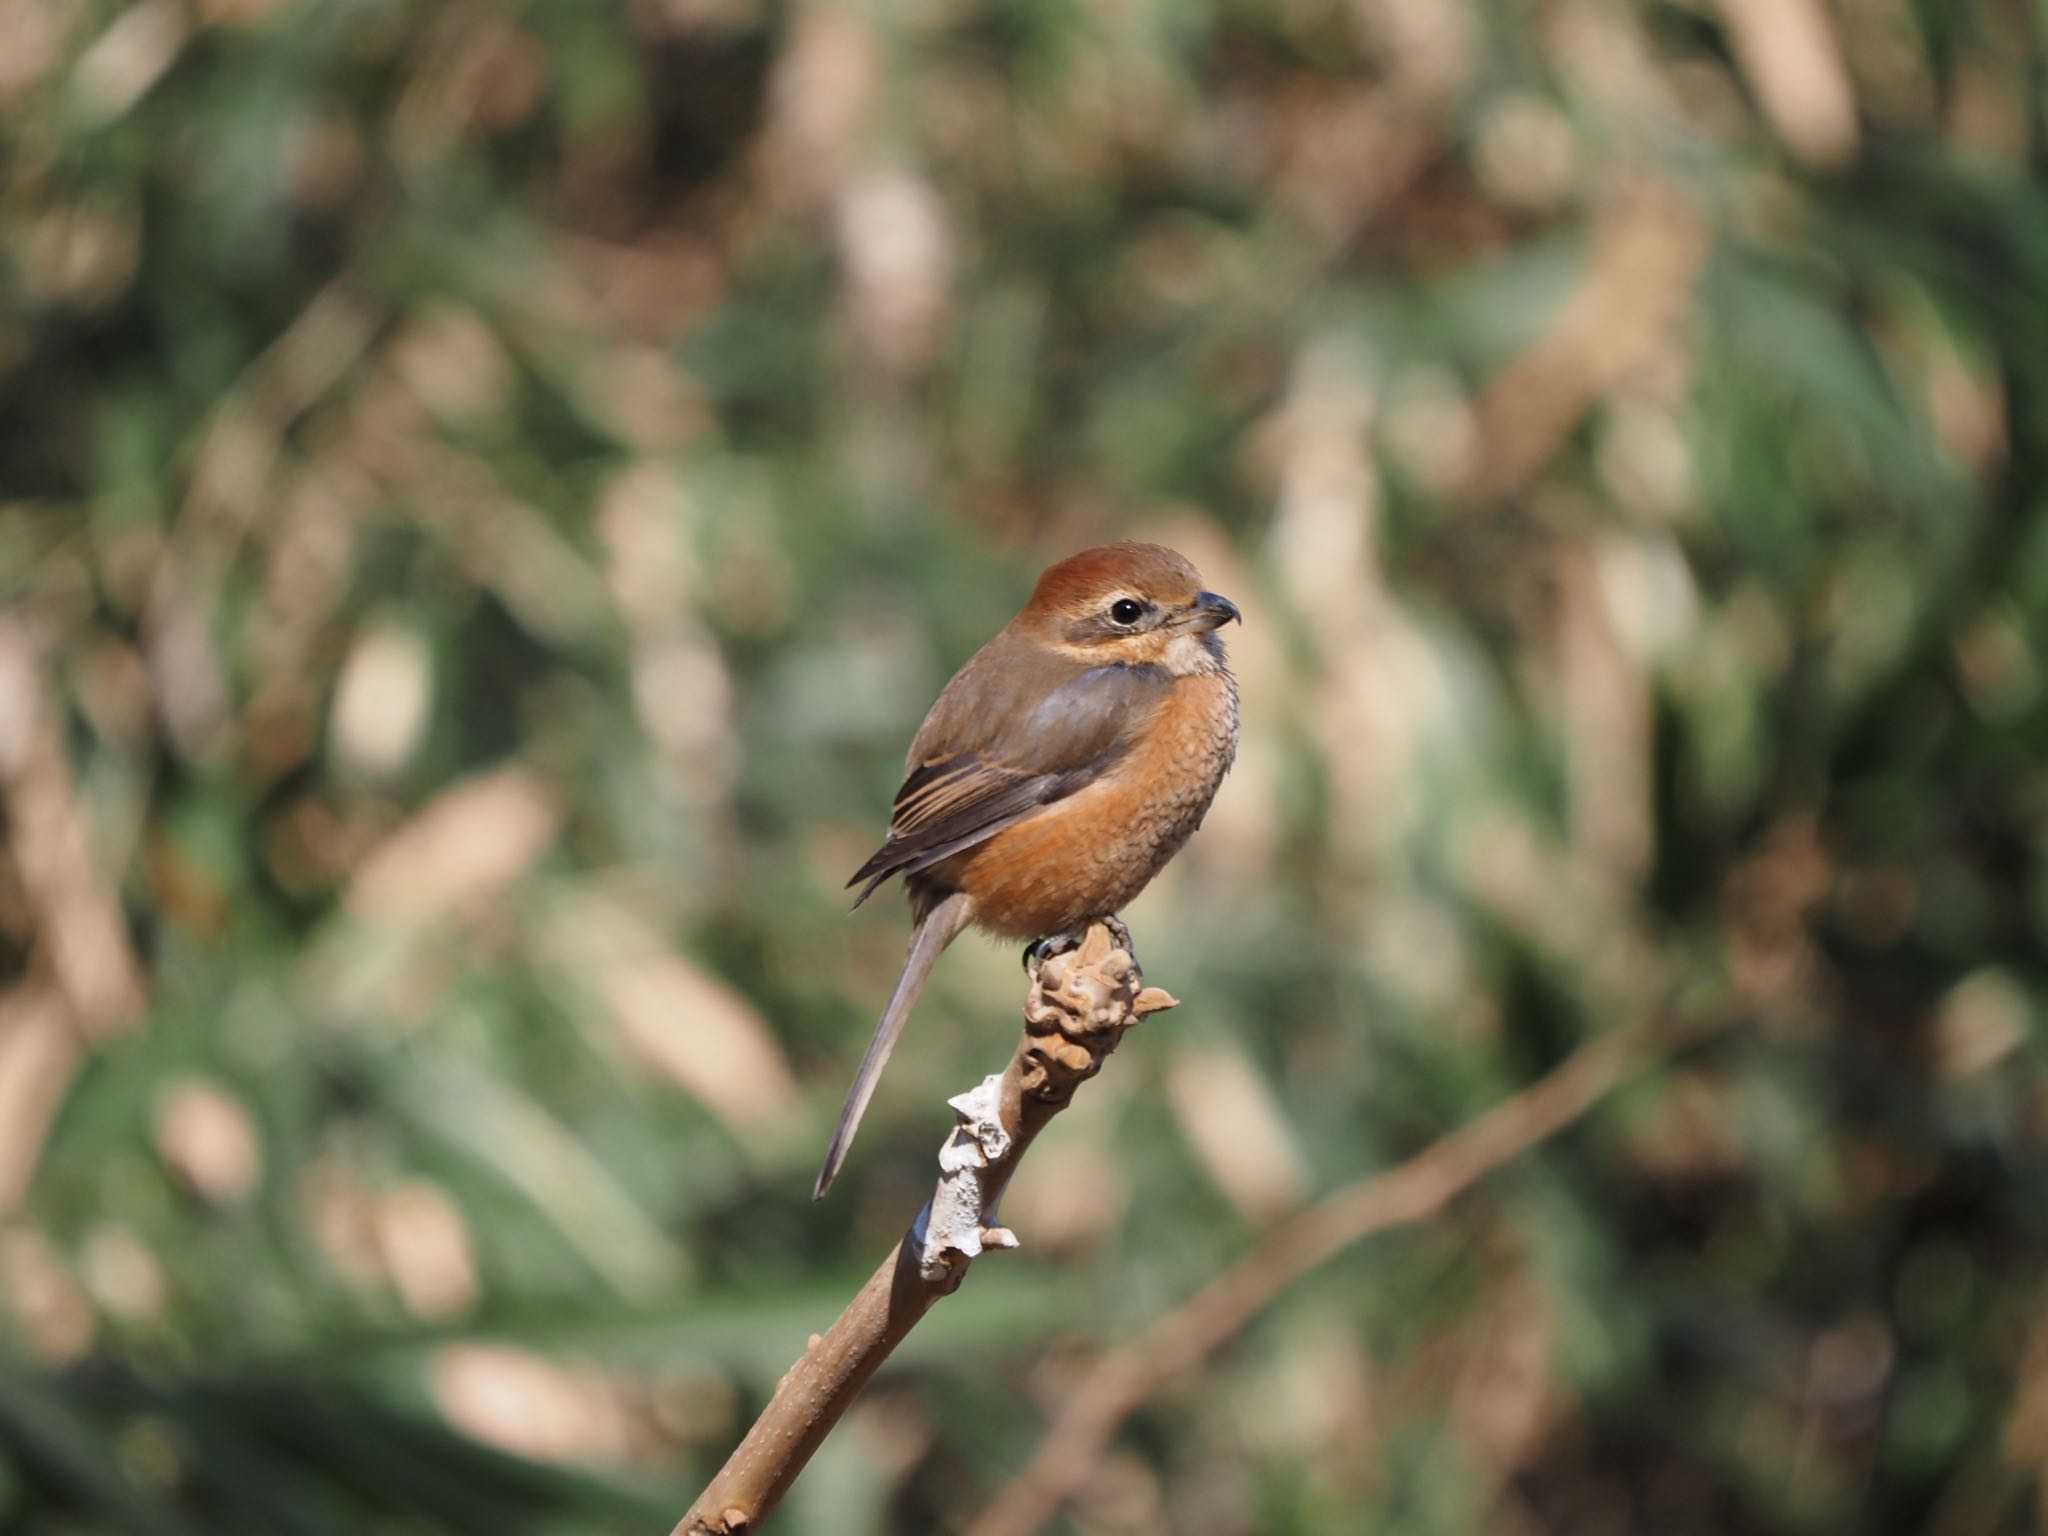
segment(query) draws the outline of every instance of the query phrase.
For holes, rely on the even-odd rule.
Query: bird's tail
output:
[[[972,899],[964,893],[954,893],[938,903],[922,918],[913,934],[904,966],[853,1080],[834,1129],[829,1147],[814,1187],[813,1200],[822,1198],[841,1168],[860,1121],[904,1025],[940,954],[970,923],[973,911]]]

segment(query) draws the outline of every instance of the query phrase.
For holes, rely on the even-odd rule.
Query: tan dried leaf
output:
[[[1240,1048],[1225,1044],[1178,1052],[1168,1070],[1167,1087],[1176,1118],[1211,1179],[1244,1219],[1260,1225],[1299,1206],[1310,1183],[1306,1163],[1284,1114],[1262,1076]]]
[[[1972,972],[1946,994],[1935,1014],[1932,1040],[1935,1071],[1944,1079],[1958,1080],[1989,1069],[2015,1050],[2027,1037],[2030,1010],[2026,991],[2010,973],[2002,969],[1989,967]]]
[[[1837,166],[1856,155],[1859,136],[1853,87],[1825,0],[1719,0],[1719,7],[1728,26],[1737,63],[1771,123],[1792,153],[1805,163],[1819,167]]]
[[[599,988],[629,1054],[701,1099],[736,1131],[747,1130],[758,1117],[783,1113],[797,1097],[794,1080],[781,1049],[764,1018],[732,988],[685,959],[672,953],[648,953],[611,969],[599,979]]]
[[[516,880],[553,842],[561,815],[554,790],[529,771],[514,765],[473,778],[444,791],[366,856],[346,896],[346,906],[359,917],[399,926],[422,925],[490,900]]]
[[[429,1387],[435,1403],[450,1424],[471,1439],[518,1457],[566,1464],[617,1462],[628,1448],[629,1431],[617,1396],[602,1374],[590,1368],[573,1368],[505,1343],[451,1345],[434,1353],[429,1372]]]
[[[54,991],[22,988],[0,999],[0,1214],[14,1207],[29,1187],[46,1137],[81,1057],[81,1044]]]
[[[238,1204],[252,1193],[262,1172],[262,1150],[252,1121],[241,1103],[220,1085],[202,1079],[190,1078],[170,1085],[158,1099],[153,1137],[159,1154],[184,1183],[203,1198],[217,1205]]]
[[[38,1227],[17,1227],[0,1231],[0,1302],[14,1321],[11,1333],[25,1344],[29,1353],[42,1363],[54,1366],[72,1362],[90,1347],[96,1329],[92,1305],[48,1235]]]
[[[440,1186],[424,1179],[409,1179],[383,1195],[374,1208],[377,1239],[392,1282],[408,1312],[423,1320],[445,1319],[466,1312],[477,1298],[477,1278],[468,1227],[459,1208]]]
[[[554,929],[558,960],[600,1000],[627,1056],[699,1098],[738,1134],[759,1135],[762,1120],[787,1112],[798,1099],[796,1083],[781,1046],[767,1020],[734,988],[676,952],[649,925],[611,896],[586,891],[564,903]]]
[[[131,1228],[110,1222],[101,1222],[86,1232],[81,1251],[81,1270],[85,1285],[99,1305],[114,1316],[128,1321],[147,1322],[161,1316],[168,1292],[161,1265],[152,1249]]]
[[[367,775],[383,779],[404,766],[419,743],[428,715],[433,686],[426,646],[415,631],[390,623],[370,627],[355,643],[341,669],[332,704],[332,735],[339,754],[348,765]]]
[[[141,0],[121,11],[80,57],[71,77],[71,89],[78,113],[89,124],[106,124],[125,114],[146,94],[171,66],[191,35],[184,8],[175,0]]]

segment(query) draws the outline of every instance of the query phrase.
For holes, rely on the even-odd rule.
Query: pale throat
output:
[[[1205,634],[1182,632],[1174,635],[1167,641],[1160,659],[1161,664],[1171,673],[1177,676],[1214,674],[1224,670],[1224,662]]]

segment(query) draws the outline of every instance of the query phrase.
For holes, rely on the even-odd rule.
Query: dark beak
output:
[[[1196,632],[1207,632],[1233,621],[1241,622],[1242,616],[1237,606],[1228,599],[1212,592],[1203,591],[1198,593],[1186,619],[1187,626]]]

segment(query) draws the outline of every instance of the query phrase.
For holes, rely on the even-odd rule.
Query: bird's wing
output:
[[[1040,691],[1040,702],[1028,710],[1005,704],[992,679],[966,668],[935,705],[913,747],[908,775],[898,793],[887,839],[847,884],[864,884],[855,906],[891,875],[917,873],[1096,780],[1124,756],[1136,732],[1171,689],[1171,676],[1157,667],[1106,666],[1080,670]],[[1015,672],[1010,668],[1011,695],[1021,692]]]

